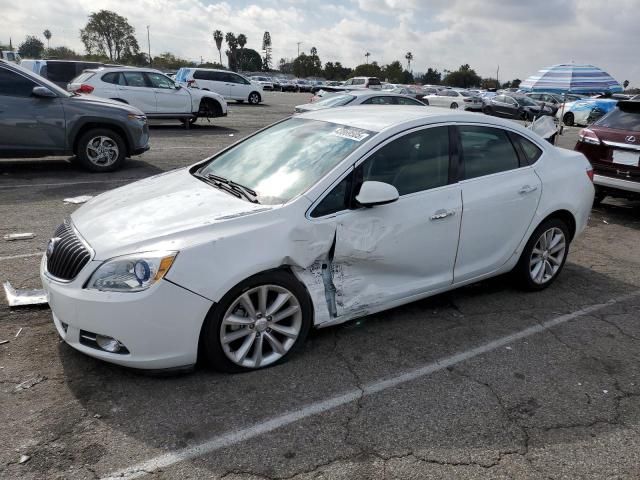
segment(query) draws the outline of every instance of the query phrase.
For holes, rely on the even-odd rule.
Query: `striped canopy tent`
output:
[[[538,92],[561,93],[614,93],[623,91],[622,86],[606,72],[592,65],[562,64],[558,64],[538,71],[537,74],[531,76],[521,83],[519,88],[525,91]]]

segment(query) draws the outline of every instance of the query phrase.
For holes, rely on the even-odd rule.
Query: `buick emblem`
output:
[[[625,137],[626,142],[631,143],[635,143],[636,139],[636,137],[632,135]]]
[[[49,240],[46,250],[46,257],[49,258],[53,253],[55,249],[56,244],[60,241],[60,237],[54,237]]]

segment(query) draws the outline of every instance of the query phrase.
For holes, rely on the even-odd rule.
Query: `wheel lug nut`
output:
[[[250,329],[254,329],[254,325],[252,324],[250,324],[249,327]]]
[[[270,321],[272,321],[272,316],[267,316],[267,320]]]

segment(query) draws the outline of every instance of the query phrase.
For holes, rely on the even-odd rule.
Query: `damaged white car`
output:
[[[324,110],[289,118],[260,131],[195,166],[166,173],[105,193],[89,201],[58,228],[42,260],[41,275],[59,335],[71,346],[91,356],[130,367],[149,369],[179,368],[194,365],[200,353],[215,368],[230,371],[257,369],[282,361],[303,342],[310,328],[336,324],[511,271],[524,287],[535,291],[549,286],[562,270],[571,242],[585,227],[594,196],[591,167],[582,154],[554,147],[529,130],[507,120],[468,113],[420,107],[367,106]]]

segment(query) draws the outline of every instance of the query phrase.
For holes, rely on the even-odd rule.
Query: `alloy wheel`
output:
[[[116,141],[109,137],[105,136],[96,136],[87,143],[86,151],[87,157],[90,162],[98,166],[105,167],[109,166],[116,162],[119,156],[119,149]]]
[[[562,266],[566,250],[566,241],[564,233],[560,228],[552,227],[541,234],[532,251],[529,264],[529,271],[531,279],[538,285],[542,285],[550,281],[555,276]]]
[[[278,361],[295,345],[302,328],[302,311],[300,303],[292,292],[280,285],[268,284],[252,288],[243,293],[233,301],[227,310],[220,325],[219,335],[222,348],[227,358],[236,365],[248,368],[261,368]]]
[[[257,93],[252,93],[249,98],[249,102],[252,104],[258,104],[259,102],[259,97]]]

